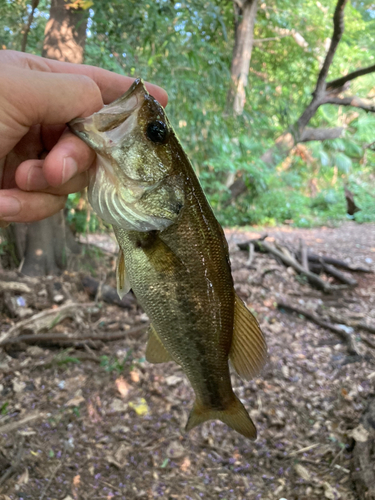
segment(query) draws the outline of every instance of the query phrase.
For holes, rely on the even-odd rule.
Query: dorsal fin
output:
[[[164,362],[173,361],[173,359],[165,348],[162,342],[156,332],[154,328],[151,323],[148,331],[149,337],[146,349],[146,360],[150,362],[155,364]]]
[[[123,251],[120,246],[117,262],[116,269],[116,273],[117,291],[120,299],[129,292],[131,288],[129,280],[127,276]]]
[[[241,299],[235,293],[235,302],[234,325],[233,335],[231,349],[229,355],[230,360],[235,370],[240,376],[246,380],[250,380],[260,372],[266,361],[267,357],[267,348],[265,340],[257,320],[247,308]]]

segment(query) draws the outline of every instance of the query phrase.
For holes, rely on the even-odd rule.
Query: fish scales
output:
[[[151,325],[146,357],[153,362],[174,361],[179,364],[189,380],[196,395],[196,400],[187,424],[187,430],[209,419],[218,418],[248,438],[256,437],[255,427],[242,404],[234,394],[231,384],[228,358],[241,376],[249,378],[258,372],[266,359],[266,346],[257,322],[235,294],[230,267],[228,248],[222,228],[217,221],[197,179],[192,166],[161,107],[147,92],[140,81],[136,81],[130,90],[121,98],[89,118],[74,120],[70,125],[72,130],[98,152],[96,170],[91,176],[89,191],[90,200],[95,210],[108,222],[112,223],[120,248],[117,275],[120,290],[123,294],[131,287],[139,302],[150,318]]]

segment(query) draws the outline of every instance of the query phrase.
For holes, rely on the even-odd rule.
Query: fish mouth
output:
[[[132,129],[136,122],[138,111],[149,94],[144,85],[142,79],[136,79],[126,93],[119,98],[108,105],[105,105],[102,109],[88,117],[74,119],[68,123],[70,130],[88,145],[97,152],[101,152],[104,148],[116,146],[127,132]]]

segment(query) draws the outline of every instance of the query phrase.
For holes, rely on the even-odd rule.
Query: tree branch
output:
[[[319,99],[321,95],[325,90],[326,86],[326,80],[329,70],[331,64],[339,43],[343,34],[344,30],[344,9],[348,0],[338,0],[335,10],[333,18],[334,29],[329,49],[318,77],[317,83],[315,91],[315,97]]]
[[[333,128],[305,128],[302,133],[299,142],[320,141],[334,139],[340,137],[344,129],[343,127],[335,127]]]
[[[321,104],[332,104],[346,106],[350,106],[365,110],[367,112],[375,112],[375,104],[370,103],[366,102],[355,96],[346,97],[342,98],[336,97],[330,97],[328,94],[323,100]]]
[[[31,11],[28,18],[28,21],[25,27],[21,44],[21,51],[24,52],[26,51],[27,42],[28,36],[34,16],[35,9],[38,7],[39,1],[40,0],[33,0],[32,3],[31,7]]]
[[[364,68],[361,68],[346,75],[337,79],[327,82],[326,86],[326,90],[329,91],[342,87],[345,83],[352,80],[356,78],[370,73],[375,72],[375,64]]]

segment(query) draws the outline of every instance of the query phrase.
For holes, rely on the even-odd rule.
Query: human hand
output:
[[[74,118],[89,116],[120,96],[130,87],[134,79],[91,66],[79,65],[51,60],[29,54],[14,51],[2,50],[0,56],[0,226],[10,222],[30,222],[40,220],[54,214],[64,207],[67,194],[82,190],[87,184],[87,171],[95,159],[95,154],[87,145],[68,130],[65,124]],[[147,89],[164,107],[167,102],[167,93],[156,85],[146,84]]]

